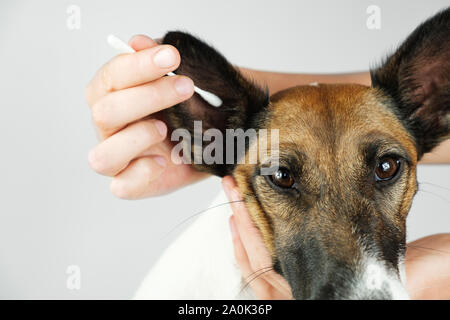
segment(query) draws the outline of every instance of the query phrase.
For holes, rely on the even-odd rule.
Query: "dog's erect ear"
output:
[[[389,57],[381,67],[371,71],[372,83],[374,87],[379,88],[393,98],[395,106],[392,107],[405,126],[415,139],[418,147],[419,157],[428,152],[440,142],[449,136],[450,132],[449,124],[450,120],[450,7],[420,25],[405,41],[393,55]]]
[[[196,86],[217,95],[222,101],[222,105],[218,107],[212,106],[196,93],[188,100],[176,106],[165,110],[169,124],[172,129],[184,128],[191,134],[191,158],[194,159],[194,151],[198,159],[198,140],[194,138],[194,121],[201,121],[202,133],[209,129],[216,129],[223,134],[223,141],[211,141],[222,144],[222,150],[215,149],[214,159],[220,159],[213,164],[208,164],[204,162],[195,166],[199,169],[216,175],[223,176],[230,174],[235,165],[227,164],[225,150],[225,135],[226,129],[245,129],[254,128],[256,114],[263,110],[268,104],[269,99],[268,93],[250,81],[244,78],[237,69],[232,66],[221,54],[211,47],[193,36],[182,32],[168,32],[161,42],[175,46],[180,53],[181,63],[175,73],[179,75],[185,75],[191,78]]]

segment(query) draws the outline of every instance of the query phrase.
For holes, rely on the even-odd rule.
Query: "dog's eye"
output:
[[[288,169],[281,167],[275,172],[275,173],[271,175],[271,179],[274,184],[279,187],[284,188],[290,188],[294,186],[295,181],[292,175]]]
[[[399,170],[400,166],[400,160],[396,158],[394,158],[386,157],[379,160],[376,166],[375,171],[375,175],[376,181],[385,181],[390,180],[395,177]]]

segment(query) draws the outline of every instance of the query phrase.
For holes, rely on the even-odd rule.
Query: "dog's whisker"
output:
[[[416,257],[406,258],[404,259],[404,263],[405,262],[420,261],[423,260],[425,261],[429,259],[429,257],[427,256],[414,256]],[[436,253],[437,256],[440,253]],[[412,249],[414,249],[413,247]]]
[[[176,225],[169,231],[163,236],[162,236],[160,240],[162,240],[164,239],[171,234],[180,227],[192,219],[211,210],[225,205],[239,202],[243,202],[243,200],[237,200],[235,201],[231,201],[218,204],[208,208],[200,211],[186,218]]]
[[[251,282],[252,282],[264,274],[274,270],[272,266],[270,269],[262,271],[255,276],[247,282],[245,284],[241,289],[240,292],[241,293],[249,286]]]
[[[449,287],[450,285],[450,284],[444,284],[440,283],[438,284],[432,285],[424,287],[419,288],[411,291],[409,292],[411,296],[411,294],[419,292],[424,290],[433,288],[442,286],[445,287]],[[439,282],[440,281],[443,279],[450,279],[450,274],[449,276],[445,276],[441,278],[439,278]]]
[[[450,255],[450,252],[443,250],[427,247],[414,245],[408,244],[406,246],[407,248],[418,249],[427,250],[441,253]]]
[[[446,198],[440,195],[439,195],[427,190],[420,189],[419,191],[418,189],[418,192],[422,192],[433,195],[438,198],[448,203],[449,204],[450,204],[450,200],[449,200]]]
[[[264,267],[257,270],[253,272],[244,279],[244,281],[246,281],[259,272],[261,272],[262,271],[271,268],[269,269],[273,269],[273,266],[266,266],[268,267]]]
[[[450,191],[450,188],[445,187],[437,184],[424,181],[419,181],[419,188],[420,186],[420,185],[424,184],[440,188],[444,190]]]

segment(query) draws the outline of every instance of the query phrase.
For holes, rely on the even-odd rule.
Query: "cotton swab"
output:
[[[117,37],[111,34],[107,38],[107,42],[114,48],[122,53],[132,53],[137,52],[127,44]],[[222,101],[219,97],[212,93],[199,88],[194,85],[194,91],[200,95],[203,99],[211,105],[215,107],[219,107],[222,105]],[[170,71],[167,75],[172,76],[176,74]]]

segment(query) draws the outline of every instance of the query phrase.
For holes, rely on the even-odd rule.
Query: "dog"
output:
[[[269,97],[268,92],[246,78],[217,51],[197,38],[182,32],[168,32],[162,43],[173,45],[179,50],[182,60],[176,73],[189,76],[196,85],[217,95],[224,102],[220,108],[213,107],[196,94],[190,99],[164,112],[171,129],[182,128],[194,136],[194,121],[202,121],[204,132],[212,128],[224,134],[227,129],[276,129],[279,133],[277,165],[270,174],[261,175],[261,169],[268,167],[270,155],[250,164],[247,155],[257,142],[247,141],[244,154],[237,152],[229,159],[224,140],[222,151],[213,155],[220,160],[214,163],[194,162],[194,168],[220,177],[233,175],[253,221],[261,233],[272,258],[274,270],[288,280],[294,299],[408,299],[404,284],[403,263],[406,245],[405,221],[417,190],[416,167],[421,157],[450,136],[450,7],[419,25],[392,55],[388,56],[380,66],[371,70],[372,87],[350,84],[319,84],[315,86],[299,86],[279,92]],[[225,209],[217,213],[207,213],[191,226],[167,251],[141,286],[136,298],[251,298],[253,293],[242,289],[242,278],[234,262]],[[199,143],[190,140],[190,159],[198,159]]]

